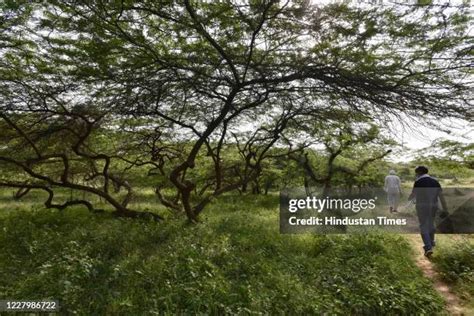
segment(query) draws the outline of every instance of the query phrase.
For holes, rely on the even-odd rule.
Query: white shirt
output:
[[[399,177],[395,175],[389,175],[385,177],[385,181],[384,190],[388,193],[400,193],[401,191],[401,181]]]

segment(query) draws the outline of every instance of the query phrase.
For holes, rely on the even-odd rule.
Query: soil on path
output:
[[[422,249],[423,245],[421,239],[419,235],[409,234],[411,235],[406,235],[411,245],[414,250],[415,256],[415,261],[418,267],[422,270],[423,274],[433,282],[433,286],[438,292],[446,301],[446,308],[450,315],[466,315],[463,311],[463,309],[460,303],[460,299],[453,293],[448,284],[442,281],[440,276],[435,269],[433,263],[429,259],[424,256]]]

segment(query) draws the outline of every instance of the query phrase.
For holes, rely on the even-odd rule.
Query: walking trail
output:
[[[450,315],[465,315],[462,308],[460,303],[460,299],[452,292],[450,288],[446,283],[442,281],[440,276],[434,267],[432,262],[423,255],[422,249],[423,245],[420,238],[418,234],[411,234],[406,236],[409,242],[414,250],[415,256],[415,261],[418,267],[422,270],[423,274],[433,282],[433,286],[438,292],[446,301],[446,308]]]

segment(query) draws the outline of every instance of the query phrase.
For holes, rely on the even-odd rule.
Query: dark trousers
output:
[[[431,205],[425,206],[421,205],[417,207],[417,214],[419,222],[420,232],[424,245],[424,251],[431,250],[435,243],[435,229],[434,222],[437,208]]]

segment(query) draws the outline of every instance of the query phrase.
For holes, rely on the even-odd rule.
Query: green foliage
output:
[[[435,175],[438,177],[455,180],[469,178],[474,176],[474,143],[466,143],[458,141],[454,141],[445,139],[437,139],[428,147],[421,150],[414,163],[428,166],[431,174]]]
[[[301,135],[308,119],[333,133],[347,118],[339,115],[345,112],[369,121],[374,117],[385,118],[387,114],[415,113],[420,116],[455,117],[462,118],[469,113],[470,104],[466,94],[472,87],[466,76],[472,65],[468,48],[470,19],[468,5],[458,6],[456,12],[445,6],[399,6],[355,5],[346,1],[321,5],[306,0],[285,2],[273,1],[134,1],[74,2],[54,1],[1,2],[0,45],[0,106],[2,118],[0,142],[0,167],[23,173],[12,182],[10,176],[0,179],[4,187],[39,186],[72,187],[76,190],[91,192],[106,198],[122,215],[135,213],[125,211],[129,198],[119,201],[107,191],[110,178],[116,184],[129,184],[136,175],[156,189],[175,189],[174,199],[161,195],[162,204],[174,209],[184,208],[189,219],[196,220],[209,201],[216,196],[243,186],[249,181],[287,185],[287,181],[277,181],[284,169],[268,168],[260,174],[271,146],[282,145],[288,125],[294,124]],[[341,142],[366,143],[376,138],[379,129],[374,125],[363,132],[351,128],[339,138]],[[351,178],[351,185],[375,185],[377,179],[367,174]],[[226,155],[223,150],[234,146],[239,141],[239,155]],[[144,174],[151,171],[155,174],[154,182]],[[335,127],[323,124],[333,120]]]
[[[303,167],[307,158],[308,162],[305,169],[310,165],[313,172],[306,175],[317,185],[321,184],[347,188],[360,187],[375,187],[383,185],[384,178],[388,170],[385,158],[398,143],[382,135],[378,126],[366,117],[344,111],[336,111],[335,116],[332,120],[316,123],[309,121],[308,125],[304,125],[303,129],[308,136],[320,148],[311,148],[306,150],[307,156],[297,158]],[[297,134],[302,134],[298,129]],[[304,174],[305,170],[300,171]]]
[[[440,273],[444,280],[453,285],[458,295],[468,302],[474,298],[474,239],[470,236],[456,236],[451,240],[443,239],[437,243],[436,254],[433,259],[437,269]]]
[[[164,313],[256,314],[260,313],[277,314],[379,314],[392,315],[435,314],[441,312],[444,303],[415,267],[408,251],[408,245],[401,237],[386,235],[317,236],[301,235],[280,235],[277,229],[276,197],[243,197],[227,195],[212,204],[202,223],[190,226],[171,219],[164,223],[110,218],[106,216],[94,216],[75,209],[62,213],[40,209],[30,212],[20,211],[1,218],[0,245],[0,297],[24,298],[41,297],[60,299],[64,313],[136,315]]]

